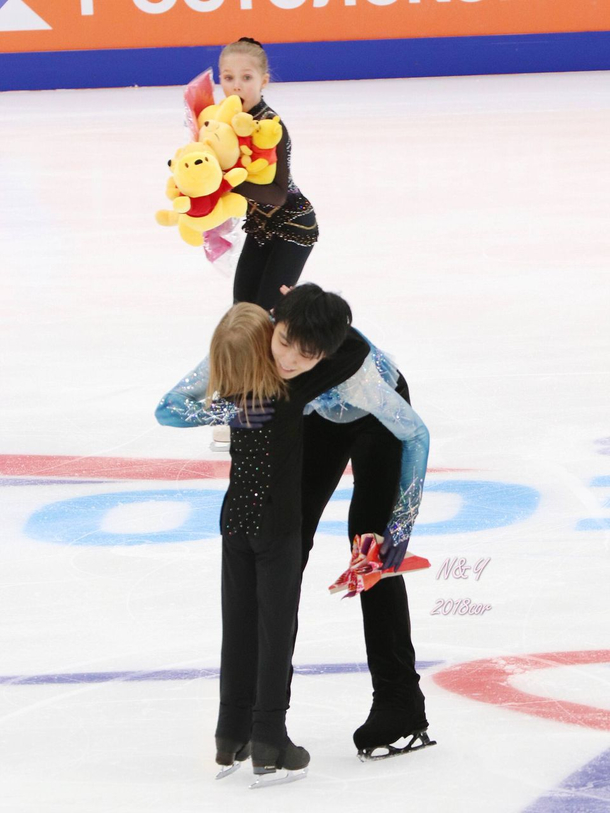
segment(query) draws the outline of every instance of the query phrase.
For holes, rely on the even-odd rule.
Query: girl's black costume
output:
[[[268,310],[274,307],[280,295],[279,290],[281,285],[294,286],[298,280],[319,233],[315,213],[311,204],[303,195],[293,181],[290,170],[290,163],[292,144],[286,127],[282,121],[283,136],[277,147],[277,162],[275,179],[272,183],[263,185],[245,182],[234,189],[247,198],[249,203],[244,229],[247,235],[237,266],[234,283],[234,302],[248,301],[257,304]],[[248,112],[256,119],[272,118],[277,114],[262,100]]]
[[[251,741],[281,748],[286,744],[285,714],[289,704],[291,665],[301,581],[301,481],[303,446],[303,409],[308,402],[355,374],[369,353],[369,346],[359,334],[352,330],[335,356],[322,360],[311,370],[288,382],[288,397],[276,400],[273,420],[262,429],[231,429],[231,480],[221,511],[222,551],[222,602],[223,634],[220,683],[220,708],[216,737],[241,744]],[[220,400],[208,407],[201,400],[201,380],[207,376],[206,367],[201,365],[163,398],[155,414],[161,423],[177,426],[194,426],[218,422],[236,411],[233,404]]]

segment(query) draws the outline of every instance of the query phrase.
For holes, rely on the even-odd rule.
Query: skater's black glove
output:
[[[275,410],[271,402],[267,401],[261,403],[257,402],[255,406],[250,398],[245,403],[246,409],[240,409],[236,416],[228,424],[231,428],[238,429],[259,429],[264,427],[273,418]]]
[[[383,542],[380,547],[379,554],[385,569],[392,569],[397,570],[401,564],[405,556],[409,539],[407,538],[398,544],[394,544],[394,541],[389,530],[386,528],[383,538]]]

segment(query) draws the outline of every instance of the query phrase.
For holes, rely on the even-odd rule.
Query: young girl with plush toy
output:
[[[318,229],[314,209],[295,184],[290,173],[291,140],[283,122],[283,136],[277,147],[277,164],[273,181],[263,185],[245,181],[234,190],[248,199],[248,208],[244,229],[247,235],[237,266],[234,283],[234,302],[254,302],[267,310],[272,309],[281,296],[280,289],[281,285],[293,286],[299,278],[318,236]],[[261,44],[250,38],[242,38],[223,48],[219,61],[220,84],[226,97],[237,95],[241,99],[243,111],[252,115],[255,120],[270,119],[277,115],[266,103],[261,95],[270,80],[267,56]]]

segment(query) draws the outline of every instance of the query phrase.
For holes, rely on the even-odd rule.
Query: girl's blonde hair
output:
[[[245,402],[249,396],[256,405],[275,397],[285,396],[287,391],[286,383],[279,375],[271,351],[273,328],[268,312],[254,304],[242,302],[233,306],[220,321],[213,334],[210,351],[210,374],[207,394],[210,398],[216,393],[222,397],[230,398],[247,411]]]
[[[269,66],[267,56],[261,44],[249,38],[242,38],[225,46],[221,52],[219,59],[219,67],[222,63],[223,57],[236,53],[248,55],[257,61],[261,72],[264,75],[269,73]]]

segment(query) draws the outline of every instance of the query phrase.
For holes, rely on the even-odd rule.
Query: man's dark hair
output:
[[[287,341],[296,344],[302,352],[316,357],[322,354],[329,357],[337,350],[347,336],[348,329],[352,321],[352,313],[349,305],[341,296],[324,290],[314,283],[306,283],[298,286],[285,295],[274,309],[274,316],[276,323],[285,323]]]

